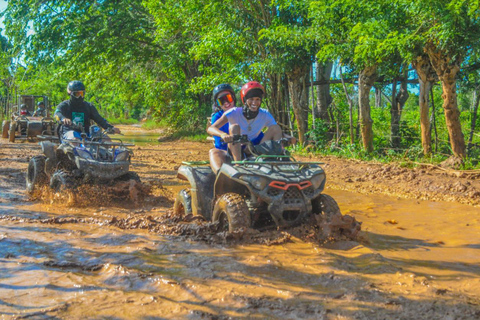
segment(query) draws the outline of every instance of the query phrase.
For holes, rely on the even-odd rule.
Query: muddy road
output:
[[[292,230],[260,232],[252,231],[243,242],[215,232],[210,225],[199,221],[181,222],[171,212],[174,194],[184,186],[176,177],[176,169],[182,161],[205,160],[210,144],[179,141],[155,141],[159,134],[129,127],[125,138],[136,140],[133,168],[152,191],[139,203],[108,198],[102,190],[85,190],[72,202],[70,198],[47,193],[36,199],[28,199],[24,191],[26,170],[29,158],[39,152],[39,145],[32,143],[10,143],[0,138],[0,313],[3,319],[351,319],[480,319],[480,187],[477,172],[464,173],[428,166],[413,170],[392,166],[323,158],[327,175],[327,193],[336,199],[344,214],[350,214],[363,223],[359,240],[319,243]]]

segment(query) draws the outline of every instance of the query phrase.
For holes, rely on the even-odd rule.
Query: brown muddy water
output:
[[[289,230],[254,233],[255,241],[237,241],[207,230],[211,226],[201,222],[179,222],[170,216],[173,193],[182,186],[176,181],[173,167],[193,155],[202,157],[207,145],[194,150],[190,143],[174,142],[146,145],[137,150],[133,163],[142,178],[157,188],[150,197],[140,204],[126,204],[102,201],[96,205],[80,205],[64,204],[53,200],[29,201],[22,190],[26,159],[23,154],[12,156],[17,150],[2,139],[0,149],[8,150],[1,155],[0,184],[0,313],[3,319],[336,319],[480,319],[480,208],[452,203],[410,200],[377,195],[365,195],[333,190],[325,191],[337,200],[344,214],[350,214],[363,223],[361,236],[358,241],[340,241],[322,244],[299,237]],[[29,144],[25,152],[35,155],[39,148]],[[282,241],[261,241],[276,238]],[[161,186],[157,180],[168,182]]]

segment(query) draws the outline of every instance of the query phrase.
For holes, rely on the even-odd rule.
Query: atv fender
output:
[[[179,179],[188,181],[190,185],[191,203],[193,215],[201,215],[206,219],[211,221],[213,194],[213,187],[215,180],[215,175],[209,166],[195,166],[181,165],[178,170],[177,176]]]
[[[226,170],[220,170],[217,176],[215,183],[215,196],[218,197],[223,194],[230,193],[235,193],[246,196],[251,198],[251,201],[256,202],[256,198],[246,182],[240,182],[237,178],[233,176]]]
[[[42,149],[42,151],[46,157],[46,162],[45,167],[47,174],[49,174],[53,172],[55,168],[57,163],[57,159],[55,150],[57,145],[49,141],[43,141],[39,143]]]
[[[57,145],[49,141],[43,141],[39,143],[40,147],[41,145],[42,151],[48,159],[54,159],[56,158],[55,151],[55,146]]]

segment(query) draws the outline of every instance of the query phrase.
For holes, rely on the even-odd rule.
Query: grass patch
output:
[[[166,133],[160,140],[168,141],[173,140],[182,140],[200,142],[205,142],[208,136],[205,132],[199,131],[193,131],[195,132],[184,130],[180,130],[176,131],[166,132]]]
[[[135,119],[129,118],[131,119],[113,118],[108,118],[107,120],[110,124],[114,125],[119,124],[126,125],[137,124],[139,121]]]
[[[144,129],[149,130],[157,129],[161,128],[165,128],[166,126],[162,123],[153,119],[150,119],[144,122],[143,123],[141,127]]]

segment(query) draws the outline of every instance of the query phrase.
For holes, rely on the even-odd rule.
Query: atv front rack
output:
[[[104,142],[92,141],[84,141],[80,139],[63,139],[61,140],[75,143],[81,143],[85,145],[90,145],[109,146],[135,146],[135,144],[127,143],[123,143],[120,139],[120,142],[102,141]]]
[[[232,164],[251,165],[269,165],[276,168],[280,171],[298,171],[303,169],[309,165],[321,165],[325,163],[321,162],[299,162],[295,160],[292,156],[286,155],[260,155],[254,160],[232,161]],[[265,161],[262,159],[269,159],[267,158],[286,159],[283,161]],[[298,165],[298,169],[286,169],[283,167],[292,165]]]
[[[199,165],[197,166],[204,165],[208,165],[211,163],[208,161],[182,161],[183,166],[184,165],[195,166]]]

